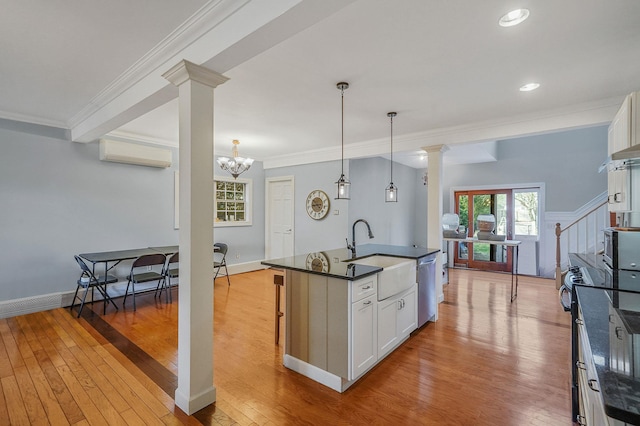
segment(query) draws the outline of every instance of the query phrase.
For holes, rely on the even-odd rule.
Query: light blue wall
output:
[[[585,204],[607,189],[607,173],[598,173],[598,168],[607,156],[607,126],[595,127],[499,141],[497,149],[498,158],[496,162],[459,165],[444,165],[444,212],[450,212],[450,191],[452,187],[466,187],[540,182],[544,182],[546,187],[546,211],[573,211]]]
[[[384,198],[384,191],[389,182],[389,161],[379,157],[363,159],[345,161],[345,174],[351,182],[351,200],[335,200],[335,182],[339,177],[341,169],[341,161],[327,162],[271,169],[265,170],[265,177],[294,176],[295,188],[295,253],[300,254],[327,249],[346,248],[346,239],[352,240],[351,229],[355,220],[362,218],[368,220],[375,238],[369,239],[364,225],[358,225],[356,229],[356,244],[368,243],[400,245],[426,245],[426,188],[421,183],[421,172],[394,162],[394,182],[399,189],[398,203],[385,203]],[[317,188],[326,192],[331,200],[331,211],[325,219],[317,221],[310,218],[306,213],[305,202],[308,193]],[[424,218],[424,224],[416,225],[417,216]],[[424,200],[416,201],[416,195],[424,196]]]
[[[174,229],[173,176],[178,163],[177,150],[174,150],[174,166],[166,170],[98,161],[98,143],[84,144],[68,142],[68,131],[0,119],[0,196],[3,201],[0,228],[0,301],[57,292],[74,291],[78,272],[72,256],[78,253],[171,244],[177,243],[178,231]],[[352,197],[350,201],[334,200],[334,183],[340,174],[341,162],[337,161],[265,170],[259,161],[242,177],[253,179],[253,227],[215,228],[215,240],[230,244],[229,264],[260,260],[264,258],[264,181],[266,177],[294,175],[295,179],[295,252],[299,253],[345,247],[354,219],[365,218],[371,223],[375,237],[372,241],[367,238],[363,227],[358,227],[357,242],[426,246],[426,186],[422,185],[422,171],[394,164],[394,182],[399,188],[399,203],[391,204],[384,203],[384,189],[388,183],[389,161],[379,158],[345,161],[345,172],[352,182]],[[444,207],[448,211],[450,187],[509,184],[528,182],[546,182],[546,206],[548,211],[572,211],[606,190],[606,174],[597,174],[597,168],[606,156],[606,126],[498,142],[498,162],[444,167]],[[331,213],[324,219],[316,222],[307,215],[304,202],[308,193],[315,189],[323,189],[331,197]]]
[[[374,234],[375,239],[369,239],[366,232],[366,227],[362,225],[356,225],[356,242],[360,244],[369,243],[396,245],[421,245],[426,244],[426,215],[424,227],[417,227],[416,220],[418,206],[424,205],[426,214],[426,203],[417,200],[419,170],[394,162],[393,177],[394,184],[398,187],[398,203],[385,203],[385,189],[388,185],[390,180],[390,161],[380,157],[362,159],[350,160],[350,167],[352,187],[349,211],[349,224],[353,224],[356,219],[365,219],[370,225]],[[423,194],[426,200],[426,189]],[[351,241],[351,227],[349,233]]]
[[[240,178],[252,180],[253,195],[252,200],[252,226],[216,227],[214,230],[214,240],[217,242],[224,242],[229,246],[229,250],[227,254],[227,263],[230,265],[238,263],[243,263],[251,261],[263,260],[265,255],[264,249],[265,239],[265,190],[264,181],[265,177],[262,162],[255,160],[250,169],[242,174]],[[215,176],[225,176],[226,171],[218,170],[217,163],[214,162]]]
[[[302,254],[310,252],[340,248],[346,247],[345,239],[348,235],[349,209],[353,202],[345,200],[335,200],[335,184],[341,173],[341,161],[331,161],[319,163],[277,168],[265,170],[265,178],[288,176],[294,176],[294,227],[295,231],[294,248],[295,254]],[[330,212],[323,220],[312,220],[307,214],[305,204],[308,193],[317,189],[325,191],[330,199]],[[349,162],[345,160],[345,174],[351,181]]]
[[[70,142],[64,130],[16,122],[0,120],[0,197],[3,201],[0,218],[0,301],[59,292],[74,291],[79,273],[73,255],[80,253],[175,244],[178,240],[178,231],[174,229],[174,173],[178,163],[177,150],[174,150],[174,166],[164,169],[104,162],[99,161],[99,147],[97,143],[84,144]],[[246,176],[254,179],[253,227],[216,229],[214,239],[230,243],[229,263],[259,260],[264,257],[264,174],[261,163],[256,162]],[[240,254],[240,259],[236,260],[235,252]]]

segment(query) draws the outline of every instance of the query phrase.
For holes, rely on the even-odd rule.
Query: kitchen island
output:
[[[284,366],[340,392],[344,391],[407,339],[420,324],[417,311],[422,310],[426,320],[436,321],[437,317],[437,305],[435,291],[435,275],[429,280],[420,271],[435,271],[435,257],[440,250],[410,247],[369,244],[358,246],[355,255],[347,249],[328,250],[290,257],[262,261],[265,265],[285,270],[285,282],[286,296]]]

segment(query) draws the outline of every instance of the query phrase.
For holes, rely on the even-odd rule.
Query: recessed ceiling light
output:
[[[508,27],[516,25],[521,23],[529,17],[530,11],[527,9],[517,9],[508,13],[501,17],[499,21],[499,25],[503,27]]]
[[[529,83],[524,85],[519,88],[520,91],[525,92],[532,91],[540,87],[540,84],[538,83]]]

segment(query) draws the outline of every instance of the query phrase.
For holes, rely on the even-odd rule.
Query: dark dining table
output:
[[[104,264],[104,276],[107,277],[109,271],[125,260],[132,260],[144,255],[161,253],[167,255],[175,253],[179,250],[179,245],[172,245],[170,246],[162,246],[123,250],[87,253],[81,253],[79,256],[91,263],[94,276],[97,264]],[[107,291],[107,284],[104,282],[103,287],[105,297],[104,302],[104,313],[106,313],[106,307],[109,302],[118,310],[118,308],[113,300],[109,295]]]

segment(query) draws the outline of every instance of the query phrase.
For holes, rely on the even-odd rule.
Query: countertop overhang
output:
[[[290,257],[264,260],[262,264],[267,266],[332,277],[347,280],[356,280],[383,271],[380,267],[356,264],[352,261],[376,255],[413,259],[417,260],[436,253],[441,249],[423,248],[419,247],[370,244],[365,244],[356,247],[356,256],[353,257],[351,251],[345,248],[313,252]],[[322,259],[326,259],[326,266],[318,267],[313,265],[313,259]],[[318,261],[316,265],[323,263]]]

